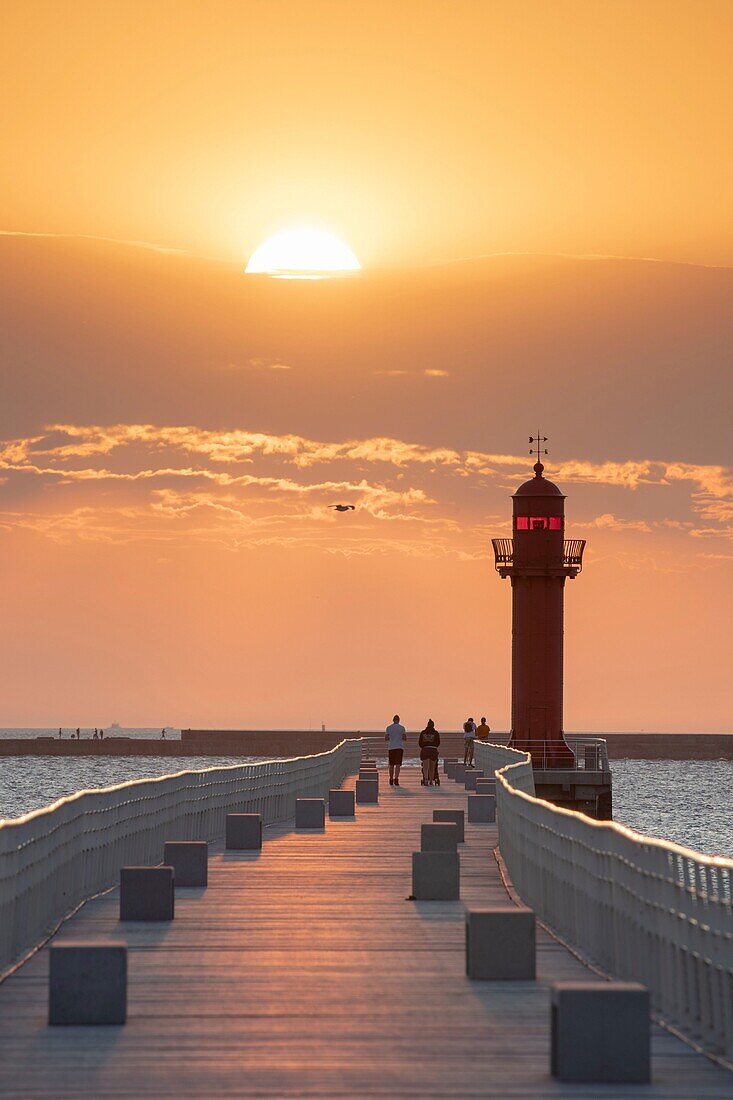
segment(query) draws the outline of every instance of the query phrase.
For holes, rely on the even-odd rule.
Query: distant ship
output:
[[[112,722],[107,728],[106,732],[119,732],[123,729],[118,722]]]

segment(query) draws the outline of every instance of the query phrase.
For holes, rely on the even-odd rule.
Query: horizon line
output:
[[[450,257],[440,257],[430,260],[373,267],[362,267],[360,274],[367,274],[371,271],[423,270],[435,267],[442,267],[493,259],[515,257],[580,260],[587,261],[598,260],[646,263],[728,271],[733,270],[733,263],[707,263],[691,260],[662,258],[653,256],[586,252],[557,252],[538,250],[503,250]],[[236,266],[247,261],[230,259],[204,253],[194,252],[189,249],[133,238],[120,238],[98,234],[6,229],[0,229],[0,237],[78,241],[93,241],[155,252],[166,255],[175,255],[230,266]]]

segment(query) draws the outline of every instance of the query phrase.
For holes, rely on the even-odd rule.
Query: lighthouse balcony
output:
[[[562,564],[532,565],[524,564],[517,566],[514,557],[514,539],[492,539],[496,569],[500,574],[502,578],[521,572],[522,575],[560,575],[573,579],[582,571],[583,557],[586,540],[564,540]]]

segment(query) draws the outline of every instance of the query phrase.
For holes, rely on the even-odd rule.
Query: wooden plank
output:
[[[47,1028],[46,1019],[48,952],[43,950],[0,987],[0,1095],[19,1098],[248,1097],[581,1097],[731,1097],[732,1077],[662,1031],[654,1031],[654,1084],[649,1087],[565,1087],[549,1078],[549,981],[593,977],[570,953],[540,929],[537,983],[470,983],[464,975],[464,905],[508,900],[493,855],[495,827],[468,825],[462,855],[462,902],[418,903],[405,901],[411,890],[411,852],[419,846],[420,823],[431,820],[433,807],[465,807],[465,792],[449,779],[438,789],[419,787],[417,769],[404,769],[399,791],[382,782],[379,806],[358,806],[356,820],[329,821],[324,834],[295,833],[289,824],[267,828],[261,854],[212,851],[208,888],[178,891],[175,920],[170,926],[119,925],[117,891],[86,905],[59,933],[58,939],[114,935],[129,944],[129,1021],[123,1028]]]

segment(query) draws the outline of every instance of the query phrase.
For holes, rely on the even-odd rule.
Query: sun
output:
[[[332,233],[318,228],[304,226],[283,229],[260,244],[250,257],[245,270],[246,274],[263,274],[283,278],[325,278],[359,271],[361,266],[355,254],[345,243]]]

